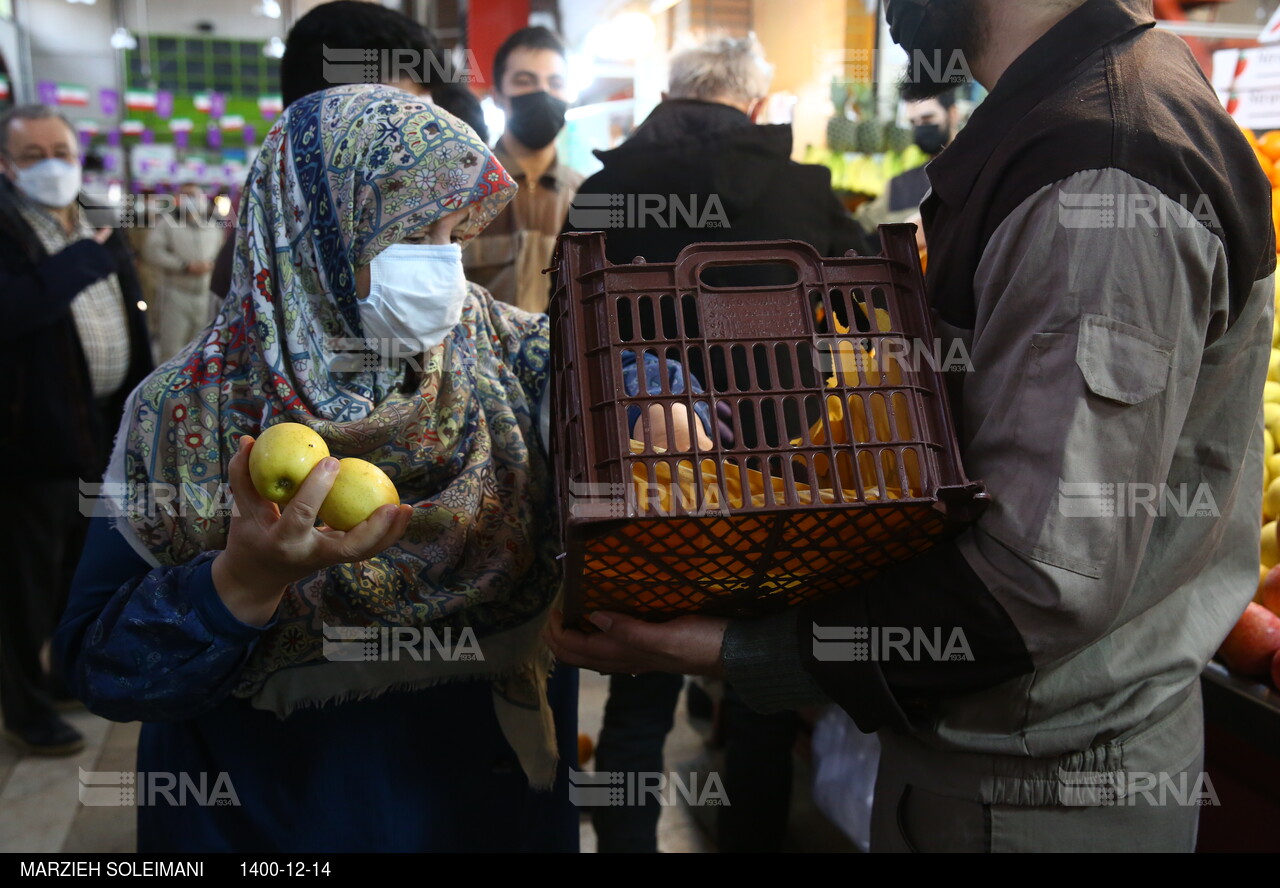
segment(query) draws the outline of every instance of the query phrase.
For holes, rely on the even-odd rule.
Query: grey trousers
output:
[[[874,852],[1191,852],[1195,849],[1200,805],[1217,803],[1210,780],[1203,772],[1203,712],[1197,683],[1184,703],[1156,723],[1137,731],[1129,741],[1111,745],[1119,751],[1106,760],[1121,767],[1109,773],[1072,771],[1079,766],[1069,760],[1035,761],[1010,767],[1010,757],[945,752],[889,731],[881,731],[882,750],[873,806],[871,845]],[[1008,804],[1013,798],[1050,804]]]

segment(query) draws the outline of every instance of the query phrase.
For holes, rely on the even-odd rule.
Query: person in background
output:
[[[210,279],[215,260],[225,240],[225,229],[212,216],[209,199],[197,183],[187,182],[180,186],[177,205],[173,214],[160,214],[149,234],[143,252],[143,259],[158,271],[154,311],[158,312],[156,358],[162,362],[175,354],[211,321]]]
[[[793,162],[791,126],[755,124],[769,89],[771,71],[757,40],[719,39],[677,54],[671,59],[668,92],[640,127],[617,149],[596,152],[604,168],[583,182],[568,215],[565,232],[606,228],[606,257],[614,264],[629,264],[637,255],[651,262],[672,262],[684,247],[697,242],[796,239],[811,243],[823,257],[865,250],[865,235],[834,196],[827,168]],[[799,721],[794,711],[762,717],[743,705],[729,687],[723,707],[726,750],[725,791],[731,803],[720,811],[718,844],[722,851],[779,851],[786,835],[791,779],[791,753]],[[683,676],[653,672],[637,676],[613,675],[596,756],[599,771],[662,772],[663,747],[684,681]],[[657,805],[592,808],[599,849],[606,852],[656,852]],[[621,207],[638,205],[638,197],[657,194],[695,211],[669,220],[623,216],[618,224],[609,219],[610,205],[596,196],[626,195]],[[690,221],[714,220],[713,227],[695,227]],[[740,283],[760,283],[758,276]]]
[[[930,188],[925,164],[904,172],[890,180],[885,190],[878,198],[859,209],[856,218],[870,228],[883,224],[918,221],[920,206]],[[914,144],[931,158],[939,155],[952,141],[960,128],[960,110],[957,104],[954,89],[936,96],[906,103],[907,122],[912,129]]]
[[[66,119],[45,105],[26,105],[8,109],[0,118],[0,377],[6,381],[0,420],[0,557],[8,576],[0,592],[0,701],[6,737],[26,754],[69,755],[83,747],[83,736],[56,713],[55,702],[69,696],[56,672],[47,676],[40,663],[41,649],[56,627],[82,547],[87,521],[80,509],[81,482],[96,483],[101,477],[126,396],[151,368],[150,348],[139,304],[142,292],[123,235],[108,228],[92,229],[78,202],[82,176],[76,134]]]
[[[335,0],[317,5],[296,21],[286,37],[285,54],[280,63],[280,89],[285,108],[305,95],[348,82],[342,76],[351,65],[326,63],[325,49],[360,49],[381,54],[409,50],[416,56],[390,57],[385,70],[378,61],[378,71],[396,75],[385,83],[418,96],[424,96],[470,126],[487,144],[488,134],[480,104],[464,82],[443,80],[440,76],[453,70],[444,64],[446,52],[428,28],[399,12],[374,3],[357,0]],[[217,298],[225,296],[231,285],[235,234],[231,235],[218,255],[210,285]],[[389,62],[403,57],[409,69],[397,69]]]
[[[487,288],[496,298],[529,311],[540,312],[547,310],[551,281],[541,272],[550,264],[555,244],[583,176],[559,162],[554,141],[564,125],[566,108],[566,54],[561,40],[544,27],[528,27],[515,32],[498,48],[493,65],[493,94],[496,103],[506,116],[506,127],[496,146],[495,155],[516,180],[521,190],[501,216],[469,246],[463,257],[469,278]]]
[[[693,242],[746,241],[785,238],[806,241],[824,256],[841,255],[851,248],[863,253],[867,245],[863,228],[852,219],[832,191],[830,173],[825,167],[792,162],[792,128],[788,125],[757,125],[772,75],[755,38],[747,40],[721,39],[677,54],[671,60],[668,90],[649,116],[624,143],[615,149],[594,152],[604,166],[577,189],[584,199],[574,200],[563,231],[607,229],[606,254],[612,263],[626,263],[638,255],[655,262],[672,262],[682,248]],[[660,222],[636,212],[614,224],[600,214],[600,195],[660,195],[668,201]],[[693,213],[672,212],[677,201]]]

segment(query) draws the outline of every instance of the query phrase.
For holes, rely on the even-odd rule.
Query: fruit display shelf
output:
[[[1244,678],[1231,673],[1220,663],[1212,660],[1202,674],[1202,689],[1204,697],[1206,721],[1218,725],[1243,739],[1280,757],[1280,694],[1261,681]]]
[[[1210,661],[1201,679],[1205,711],[1205,744],[1204,769],[1212,783],[1214,802],[1201,808],[1197,851],[1202,852],[1274,852],[1280,848],[1275,825],[1280,822],[1280,694],[1263,682],[1238,676],[1216,661]]]

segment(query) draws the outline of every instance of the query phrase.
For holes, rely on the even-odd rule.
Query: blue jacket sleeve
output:
[[[71,690],[95,714],[117,721],[164,721],[190,718],[212,708],[228,696],[258,638],[271,626],[255,627],[240,622],[226,608],[215,590],[210,565],[217,552],[204,553],[185,564],[153,569],[104,518],[94,518],[91,525],[65,613],[53,639],[53,650]]]
[[[639,394],[640,367],[635,352],[629,349],[621,353],[624,389],[633,398]],[[662,387],[659,362],[655,355],[646,352],[644,364],[645,390],[647,394],[662,394]],[[677,361],[667,359],[666,364],[671,394],[685,394],[685,368]],[[694,411],[699,418],[705,432],[709,435],[713,432],[710,408],[707,402],[695,402]],[[628,424],[632,427],[641,415],[640,407],[632,406],[628,410]],[[702,394],[705,390],[699,381],[690,374],[690,390],[696,394]]]

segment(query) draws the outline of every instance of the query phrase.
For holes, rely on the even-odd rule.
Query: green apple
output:
[[[338,473],[332,488],[319,510],[319,517],[328,527],[342,531],[349,530],[369,518],[376,509],[385,504],[400,505],[399,495],[393,483],[383,470],[368,461],[356,458],[345,458],[340,460]]]
[[[249,470],[254,486],[263,497],[279,504],[287,503],[317,463],[330,455],[327,444],[319,434],[304,424],[293,422],[282,422],[267,428],[256,440],[249,457]]]

